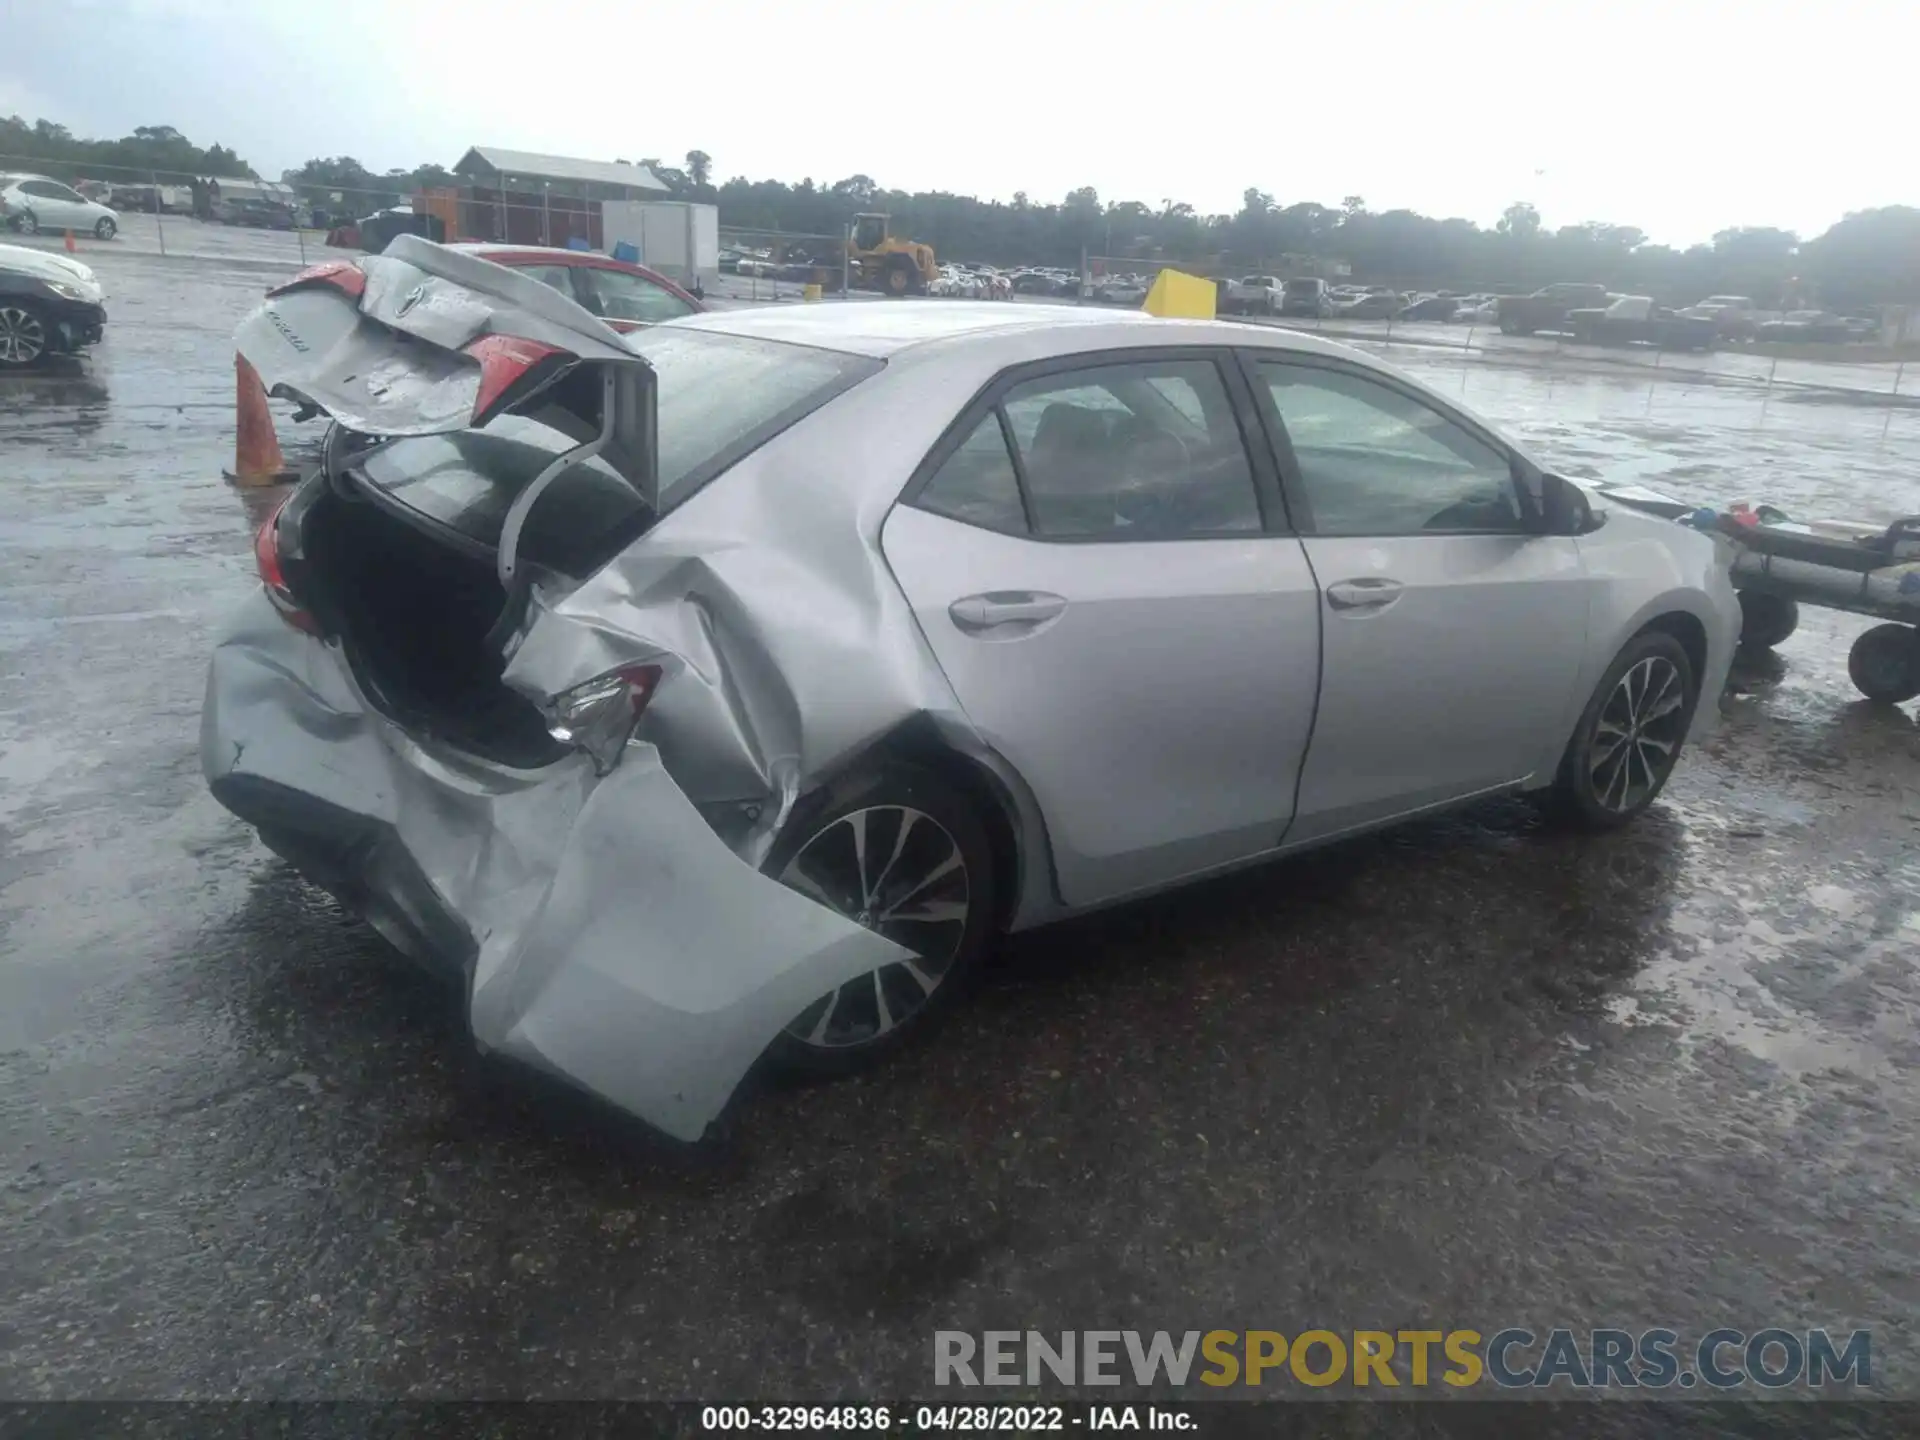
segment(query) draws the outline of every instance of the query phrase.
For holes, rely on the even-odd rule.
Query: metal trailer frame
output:
[[[1860,634],[1849,651],[1848,669],[1851,682],[1868,700],[1895,705],[1920,696],[1920,592],[1907,605],[1874,598],[1868,591],[1869,577],[1892,564],[1920,562],[1920,515],[1896,519],[1870,544],[1722,522],[1713,532],[1728,537],[1744,554],[1764,556],[1761,570],[1733,568],[1730,578],[1741,599],[1743,618],[1740,646],[1749,650],[1771,650],[1795,633],[1801,604],[1874,618],[1883,622]],[[1680,522],[1699,507],[1632,486],[1602,487],[1600,493],[1614,502]],[[1776,559],[1819,568],[1838,578],[1857,575],[1860,594],[1852,598],[1789,574],[1775,575],[1770,562]],[[1915,552],[1904,557],[1898,553],[1903,542]]]

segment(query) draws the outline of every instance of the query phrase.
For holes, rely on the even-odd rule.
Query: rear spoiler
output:
[[[380,437],[433,434],[481,427],[503,413],[523,414],[579,441],[516,497],[503,529],[499,552],[502,582],[511,582],[518,534],[534,499],[566,468],[596,456],[631,485],[651,509],[658,510],[654,375],[646,360],[627,349],[618,333],[552,288],[523,274],[410,234],[401,234],[379,255],[321,263],[273,290],[236,331],[237,349],[256,369],[269,392],[325,412],[345,430]]]

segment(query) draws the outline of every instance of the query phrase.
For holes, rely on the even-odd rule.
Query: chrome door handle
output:
[[[969,633],[976,633],[1002,626],[1015,625],[1034,626],[1054,618],[1063,612],[1068,602],[1062,596],[1039,592],[991,592],[955,600],[949,607],[950,616],[958,628]]]
[[[1385,608],[1399,598],[1404,588],[1400,582],[1380,577],[1364,577],[1332,583],[1326,589],[1326,598],[1331,607],[1343,610],[1377,610]]]

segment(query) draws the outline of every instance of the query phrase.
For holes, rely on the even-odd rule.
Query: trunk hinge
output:
[[[542,494],[569,469],[597,456],[614,440],[621,418],[619,402],[619,375],[609,367],[602,375],[601,429],[597,436],[559,455],[516,496],[505,516],[496,557],[497,576],[503,589],[512,595],[518,562],[517,549],[527,517]],[[647,474],[654,482],[651,487],[637,485],[633,487],[650,509],[657,513],[657,494],[646,494],[646,488],[658,488],[650,466]]]

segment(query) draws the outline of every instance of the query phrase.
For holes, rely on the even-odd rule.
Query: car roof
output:
[[[975,302],[931,300],[847,300],[815,304],[766,306],[715,311],[671,322],[675,328],[691,327],[882,358],[931,344],[991,344],[1049,339],[1056,353],[1151,345],[1156,343],[1238,345],[1336,355],[1351,354],[1348,348],[1301,332],[1237,321],[1160,319],[1134,310],[1015,303],[987,306]]]

